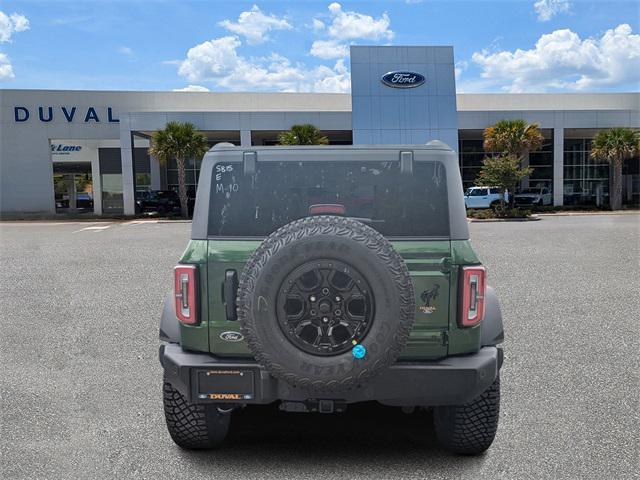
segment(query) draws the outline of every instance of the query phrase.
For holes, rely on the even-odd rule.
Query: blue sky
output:
[[[0,5],[0,88],[98,89],[103,90],[166,90],[183,89],[221,91],[327,91],[344,92],[349,90],[348,45],[388,44],[401,45],[454,45],[458,92],[584,92],[639,91],[640,73],[639,3],[635,1],[529,0],[499,1],[453,1],[411,0],[354,2],[278,1],[233,2],[203,1],[20,1],[4,0]]]

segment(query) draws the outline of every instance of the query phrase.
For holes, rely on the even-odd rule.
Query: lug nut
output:
[[[329,317],[323,317],[322,321],[325,323],[327,323],[329,319],[327,318]]]
[[[310,313],[313,317],[314,316],[316,315],[316,311],[315,310],[311,310]]]
[[[340,302],[341,300],[340,296],[336,296],[335,299],[336,302]]]
[[[340,316],[341,314],[341,310],[337,309],[336,311],[335,309],[334,315],[336,316]]]
[[[316,298],[313,294],[310,298],[310,299],[311,302],[315,302],[316,300]]]
[[[323,287],[322,293],[326,295],[327,294],[329,293],[329,289],[325,287],[324,289]]]

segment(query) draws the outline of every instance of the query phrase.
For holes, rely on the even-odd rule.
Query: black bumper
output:
[[[211,403],[266,404],[279,400],[295,402],[303,402],[328,399],[346,403],[353,403],[373,400],[387,405],[408,406],[422,405],[427,406],[464,404],[488,388],[494,381],[502,364],[502,349],[495,347],[484,347],[476,354],[452,357],[432,362],[398,362],[362,387],[348,391],[329,394],[319,394],[295,388],[284,382],[273,377],[262,367],[252,360],[219,358],[212,355],[184,351],[178,344],[167,344],[160,347],[160,360],[165,372],[165,380],[194,403]]]

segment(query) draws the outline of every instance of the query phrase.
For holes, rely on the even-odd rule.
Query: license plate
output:
[[[197,379],[197,390],[198,398],[203,400],[224,401],[233,401],[252,400],[254,397],[254,375],[253,371],[247,370],[221,369],[198,370]]]

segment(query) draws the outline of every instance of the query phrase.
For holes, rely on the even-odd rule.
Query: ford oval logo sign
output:
[[[397,88],[415,88],[425,83],[425,77],[418,73],[406,71],[393,71],[385,74],[381,79],[382,83],[390,87]]]
[[[219,337],[224,341],[231,342],[239,342],[243,340],[244,340],[244,336],[240,333],[235,331],[226,331],[221,333]]]

